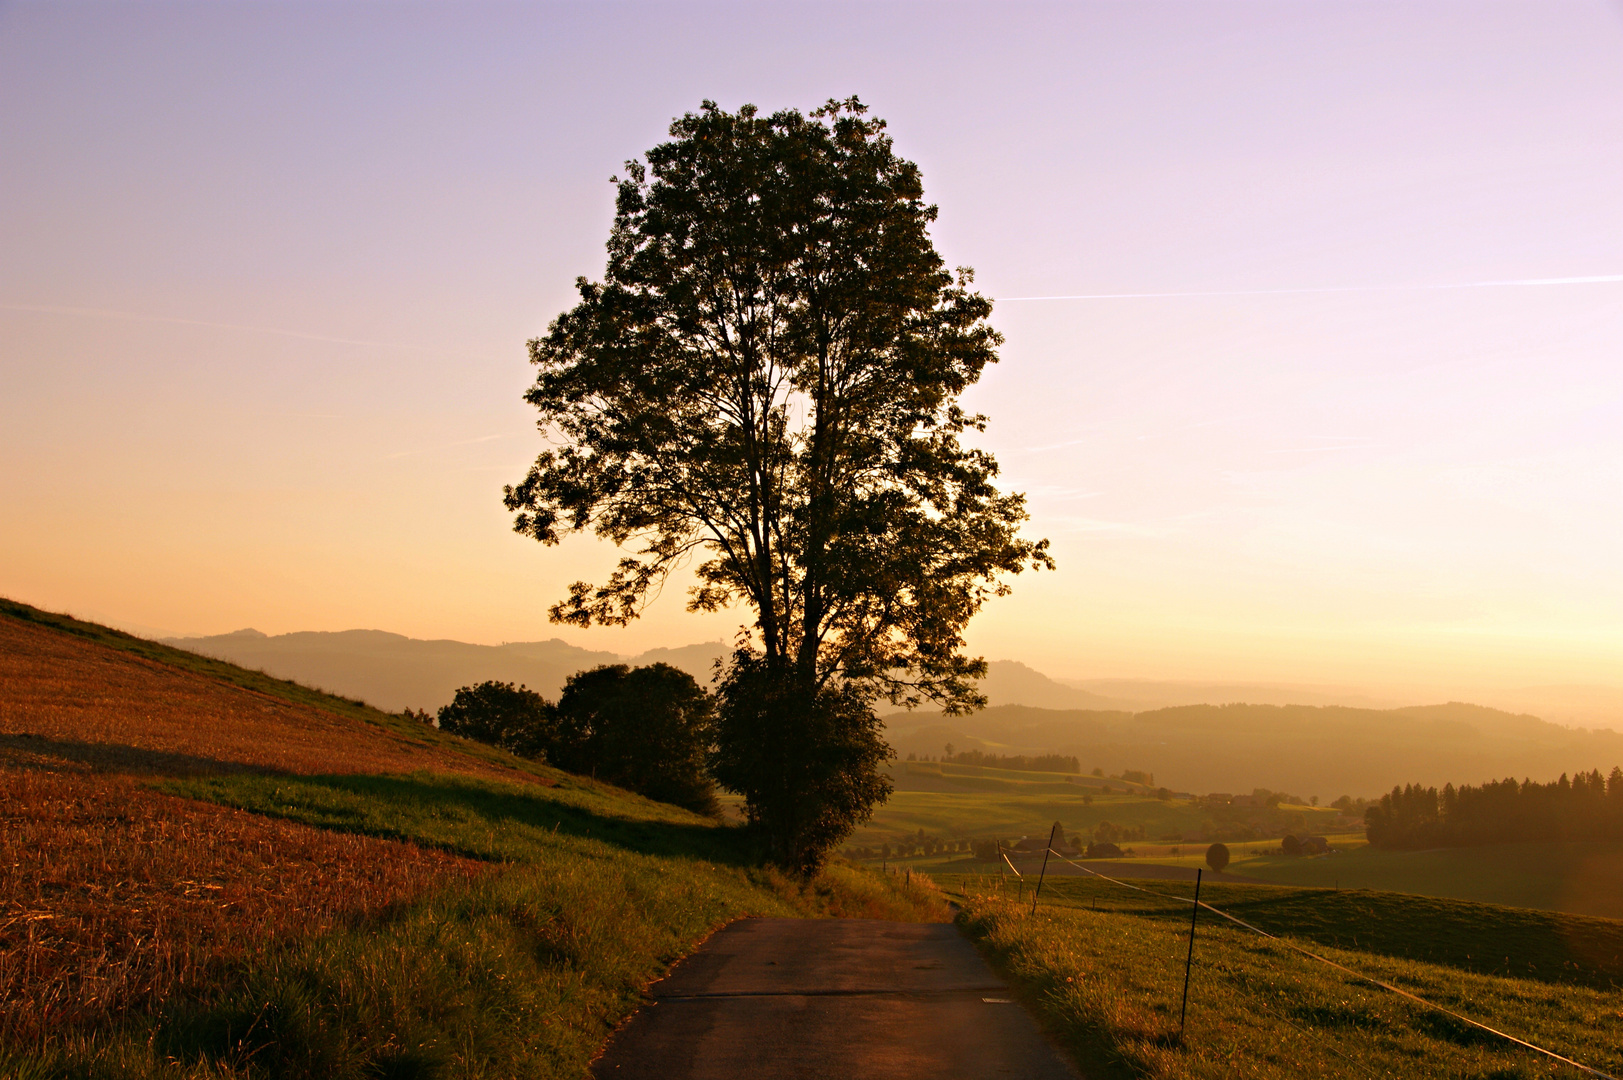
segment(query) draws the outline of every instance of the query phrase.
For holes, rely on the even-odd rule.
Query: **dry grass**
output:
[[[537,781],[536,776],[457,752],[430,739],[415,740],[363,721],[258,693],[21,620],[0,617],[0,763],[75,764],[102,771],[179,775],[255,770],[301,773],[405,772],[422,769]]]
[[[411,899],[436,886],[482,873],[487,865],[406,844],[344,834],[160,794],[124,778],[0,767],[0,1041],[35,1040],[107,1018],[130,1004],[162,999],[177,990],[194,987],[231,960],[260,953],[271,943],[310,934]]]

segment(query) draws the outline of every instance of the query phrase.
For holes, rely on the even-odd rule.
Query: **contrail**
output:
[[[267,334],[320,342],[435,353],[442,351],[417,345],[330,336],[270,327],[210,321],[115,310],[63,306],[0,304],[0,310],[49,314],[85,316],[95,318],[128,320],[164,324],[228,329]]]
[[[1392,291],[1429,291],[1521,286],[1546,286],[1615,283],[1623,283],[1623,274],[1571,277],[1514,279],[1422,285],[1387,285],[1331,286],[1275,289],[1152,292],[1006,297],[996,298],[998,302],[1131,299],[1284,295]]]

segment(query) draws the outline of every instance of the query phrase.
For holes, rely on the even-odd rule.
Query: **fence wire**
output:
[[[1606,1080],[1620,1079],[1531,1042],[1495,1028],[1377,978],[1360,972],[1301,947],[1288,939],[1261,929],[1205,902],[1158,892],[1140,887],[1098,872],[1049,848],[1049,853],[1076,868],[1113,884],[1154,897],[1177,903],[1197,903],[1200,908],[1272,941],[1300,955],[1427,1008],[1440,1012],[1468,1025],[1577,1069],[1590,1076]]]

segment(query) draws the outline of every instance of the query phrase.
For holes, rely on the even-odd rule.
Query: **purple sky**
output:
[[[569,303],[574,276],[601,274],[615,171],[704,98],[771,109],[857,93],[883,117],[941,209],[936,244],[994,297],[1205,294],[999,303],[1005,359],[973,393],[1010,484],[1032,494],[1032,533],[1053,538],[1060,572],[1022,580],[973,624],[972,647],[1061,675],[1333,681],[1469,695],[1482,686],[1623,682],[1623,133],[1623,7],[1597,0],[1133,3],[535,5],[0,3],[0,594],[129,626],[183,632],[371,627],[484,642],[552,637],[625,652],[728,635],[740,617],[690,617],[670,594],[632,631],[559,632],[544,615],[569,580],[601,577],[613,553],[586,539],[549,550],[512,536],[498,494],[535,453],[523,344]]]

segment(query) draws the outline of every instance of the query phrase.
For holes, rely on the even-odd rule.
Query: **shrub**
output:
[[[551,753],[551,763],[570,771],[591,775],[651,798],[704,813],[715,813],[716,804],[706,759],[713,738],[715,713],[712,698],[685,672],[662,662],[647,666],[606,665],[569,676],[556,707],[556,741]]]
[[[546,758],[554,738],[555,720],[552,706],[539,694],[522,685],[516,687],[510,683],[488,681],[474,686],[466,686],[457,690],[452,703],[439,709],[438,718],[441,729],[450,733],[501,747],[520,756],[537,759]]]

